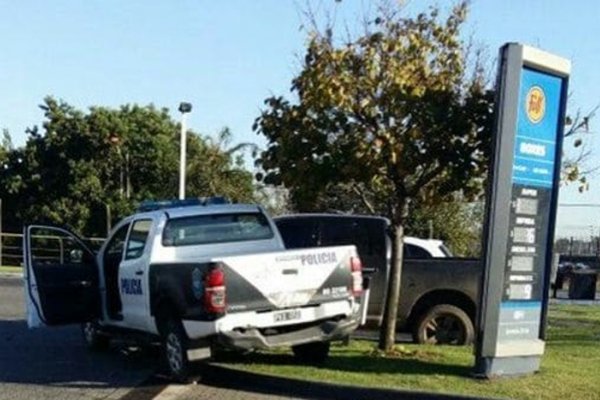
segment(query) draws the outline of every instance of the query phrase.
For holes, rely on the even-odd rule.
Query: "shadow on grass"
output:
[[[330,356],[324,364],[315,367],[325,370],[347,372],[385,374],[387,373],[394,374],[443,375],[449,375],[465,377],[470,375],[472,368],[468,366],[447,364],[431,361],[426,361],[413,358],[387,358],[362,355],[343,356],[334,354]],[[233,362],[239,362],[277,366],[299,366],[298,362],[291,354],[253,353],[244,357],[243,360],[239,359],[235,360],[223,360],[224,363]]]

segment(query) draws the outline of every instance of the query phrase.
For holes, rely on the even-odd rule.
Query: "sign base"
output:
[[[474,377],[484,379],[492,379],[502,377],[514,377],[531,374],[539,371],[541,360],[541,356],[518,356],[516,357],[487,357],[477,359],[473,375]]]

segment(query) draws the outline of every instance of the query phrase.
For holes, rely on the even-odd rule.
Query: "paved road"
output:
[[[25,323],[22,280],[18,277],[10,277],[0,274],[0,400],[44,399],[48,400],[59,399],[163,400],[179,399],[188,400],[220,399],[259,400],[279,400],[292,398],[285,393],[303,393],[296,395],[305,398],[314,397],[311,390],[298,391],[286,386],[275,389],[256,388],[256,378],[243,382],[219,374],[217,379],[206,376],[204,383],[199,376],[199,383],[187,385],[172,385],[157,374],[158,352],[143,351],[116,343],[109,352],[93,354],[84,347],[78,327],[44,328],[29,330]],[[374,339],[375,335],[363,331],[357,336]],[[334,398],[344,398],[338,394]]]
[[[276,400],[288,398],[236,390],[230,386],[225,388],[201,383],[189,385],[173,385],[154,374],[158,363],[157,354],[117,345],[107,353],[94,354],[85,349],[78,327],[72,327],[29,330],[25,323],[22,279],[0,274],[0,400],[57,399],[121,399],[125,400],[174,399],[198,400],[204,399]]]
[[[92,354],[86,350],[81,339],[79,329],[75,327],[28,330],[24,318],[23,296],[21,279],[15,278],[0,277],[0,399],[26,399],[33,398],[56,399],[84,399],[119,398],[148,377],[153,372],[147,363],[149,356],[138,352],[127,353],[126,349],[120,348],[104,354]]]

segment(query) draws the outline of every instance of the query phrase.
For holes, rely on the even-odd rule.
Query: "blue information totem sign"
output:
[[[506,375],[518,375],[537,371],[544,351],[544,336],[559,180],[566,96],[570,66],[569,61],[534,48],[512,43],[503,46],[500,52],[501,62],[496,90],[496,119],[493,158],[488,196],[488,203],[484,245],[484,269],[479,306],[475,375],[487,378]]]

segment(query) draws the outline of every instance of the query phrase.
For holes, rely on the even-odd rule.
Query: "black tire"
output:
[[[187,354],[188,346],[188,339],[180,321],[174,320],[167,320],[162,325],[162,349],[165,368],[169,376],[175,381],[182,383],[188,382],[190,366]]]
[[[110,345],[110,337],[105,333],[100,330],[99,325],[95,322],[88,322],[81,325],[81,329],[84,342],[87,348],[93,351],[104,351],[108,349]]]
[[[469,345],[473,343],[475,334],[473,323],[467,313],[458,307],[448,304],[440,304],[432,307],[419,319],[414,331],[413,336],[415,342],[423,344],[456,345]]]
[[[293,345],[292,350],[295,357],[299,362],[307,364],[323,364],[328,357],[330,348],[330,342],[313,342],[294,346]]]

